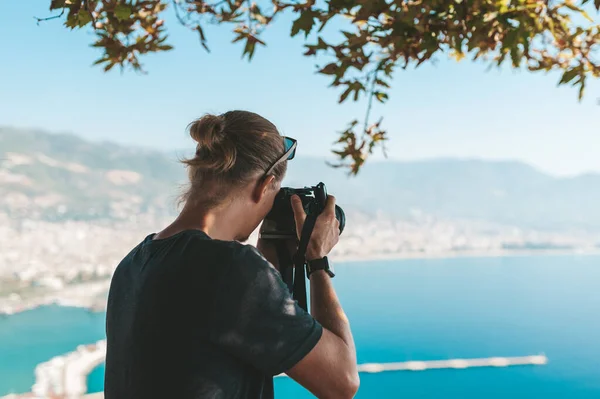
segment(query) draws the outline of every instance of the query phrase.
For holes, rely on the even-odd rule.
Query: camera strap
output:
[[[316,222],[317,215],[313,214],[309,214],[305,219],[297,251],[293,259],[295,270],[294,269],[293,290],[293,298],[297,301],[299,306],[305,310],[307,310],[306,276],[305,268],[306,262],[306,252],[310,238]]]
[[[287,286],[290,293],[293,293],[293,261],[285,240],[275,240],[275,246],[279,263],[279,269],[283,280]]]

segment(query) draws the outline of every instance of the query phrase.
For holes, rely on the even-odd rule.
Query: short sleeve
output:
[[[211,341],[236,357],[260,370],[267,375],[277,375],[290,369],[307,355],[318,342],[322,334],[322,327],[313,317],[301,308],[292,298],[278,271],[253,246],[245,245],[239,249],[229,267],[226,275],[217,289],[213,322],[210,328]]]

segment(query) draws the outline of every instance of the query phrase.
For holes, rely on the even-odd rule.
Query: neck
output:
[[[200,205],[186,205],[176,221],[180,220],[183,225],[187,225],[194,229],[198,229],[203,231],[213,239],[231,241],[239,239],[240,222],[244,220],[242,217],[242,213],[237,210],[241,207],[234,203],[224,205],[207,210]]]
[[[204,232],[213,239],[228,241],[244,239],[240,235],[240,228],[245,220],[244,213],[244,207],[233,202],[210,209],[207,209],[199,204],[186,203],[183,210],[174,222],[155,236],[155,238],[164,238],[172,235],[184,230],[200,230]]]

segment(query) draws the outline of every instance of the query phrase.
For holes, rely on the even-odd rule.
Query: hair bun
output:
[[[211,150],[225,139],[225,124],[222,116],[208,114],[196,120],[189,125],[190,136],[198,143],[197,152],[203,147],[209,150]]]
[[[217,115],[207,114],[191,123],[189,127],[190,136],[197,142],[195,157],[186,162],[189,166],[194,166],[195,170],[209,171],[214,174],[221,174],[231,170],[235,164],[237,156],[237,151],[235,143],[227,133],[225,129],[225,119],[223,115]]]

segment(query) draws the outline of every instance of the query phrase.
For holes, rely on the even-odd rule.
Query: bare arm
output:
[[[319,398],[351,398],[355,395],[359,385],[359,378],[356,365],[356,351],[348,320],[339,302],[330,277],[323,271],[316,271],[310,276],[311,314],[323,327],[323,335],[317,344],[309,354],[286,373]],[[307,259],[312,260],[326,256],[339,239],[339,224],[335,216],[335,199],[330,195],[325,211],[318,217],[307,251]],[[297,228],[301,231],[305,216],[301,204],[295,203],[293,198],[292,204],[296,218]]]

